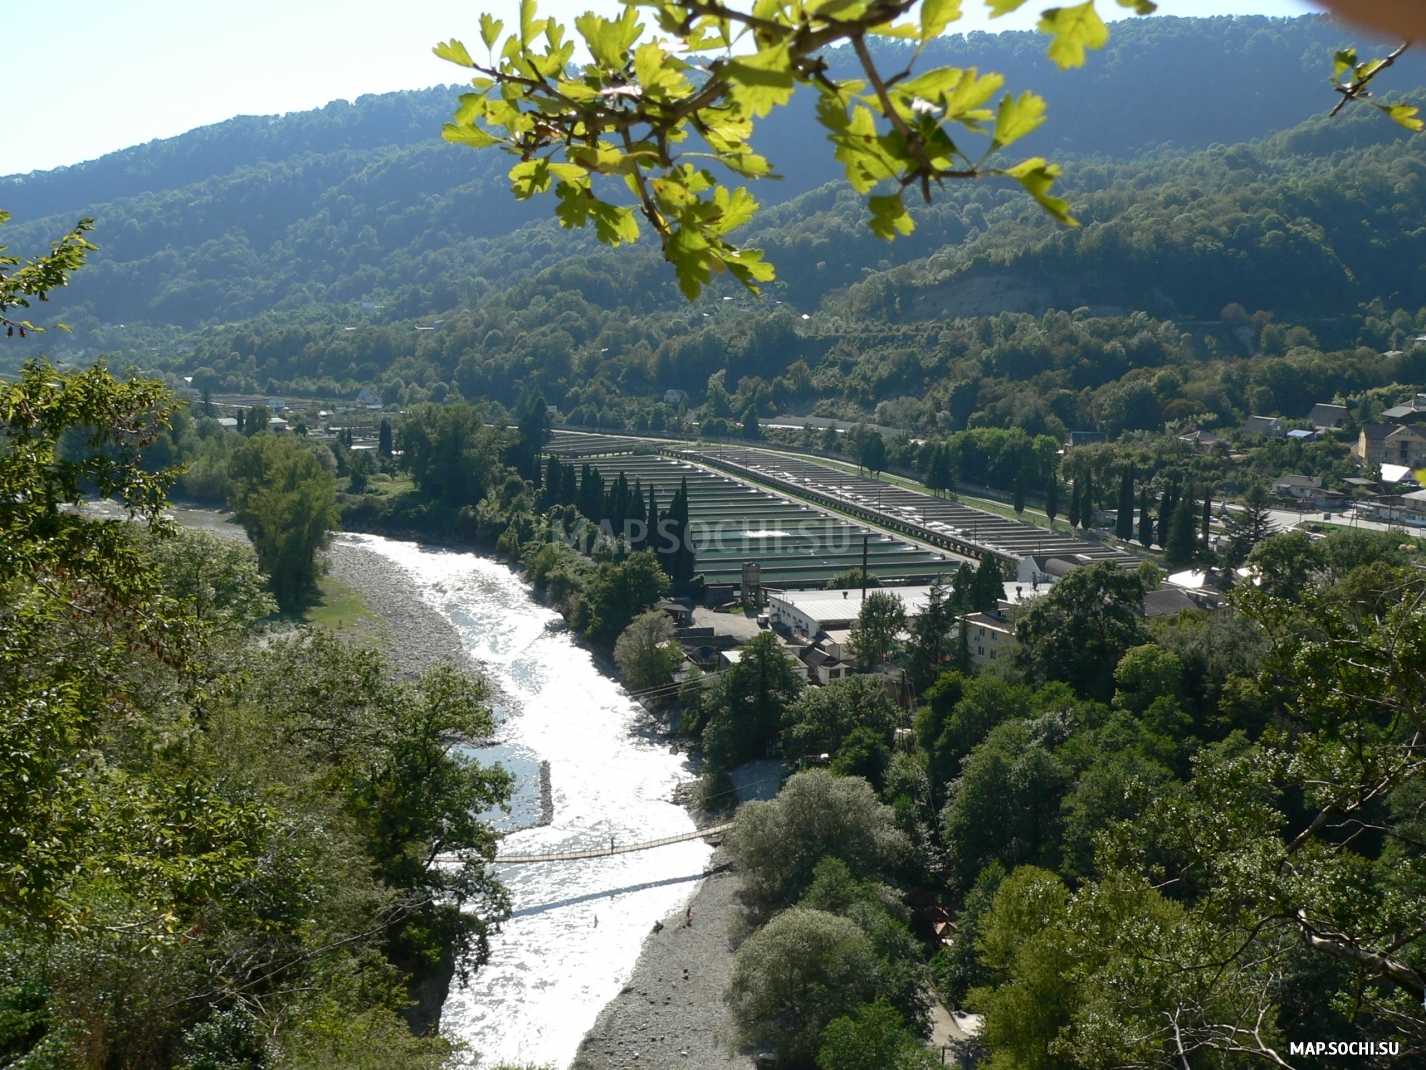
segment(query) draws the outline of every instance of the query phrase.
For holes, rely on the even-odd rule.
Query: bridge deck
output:
[[[635,852],[680,842],[703,838],[725,832],[733,826],[731,822],[679,835],[633,844],[555,852],[503,855],[499,855],[493,860],[494,864],[535,863],[587,859]]]

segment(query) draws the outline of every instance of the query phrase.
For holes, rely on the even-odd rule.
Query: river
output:
[[[499,761],[519,779],[512,814],[497,823],[514,829],[539,818],[538,763],[548,760],[554,805],[553,824],[514,832],[503,841],[503,850],[529,852],[634,842],[689,832],[695,827],[686,811],[670,800],[675,785],[693,777],[683,757],[673,754],[647,730],[648,717],[563,629],[561,616],[535,601],[527,585],[502,564],[468,553],[448,551],[372,536],[343,536],[397,563],[429,604],[455,624],[473,661],[499,689],[497,744],[476,752],[483,762]],[[682,907],[696,891],[711,850],[701,839],[651,850],[595,860],[500,867],[500,876],[512,894],[514,915],[493,940],[491,960],[464,988],[454,985],[443,1012],[442,1033],[464,1040],[481,1055],[481,1066],[510,1062],[567,1067],[599,1011],[626,983],[653,922]]]

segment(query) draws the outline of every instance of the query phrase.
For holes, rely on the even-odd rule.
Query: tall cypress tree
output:
[[[1175,508],[1171,519],[1167,543],[1165,545],[1165,562],[1171,568],[1184,568],[1191,564],[1195,555],[1196,543],[1195,523],[1196,519],[1191,487],[1188,492],[1179,502]]]
[[[611,480],[605,499],[601,519],[608,519],[616,529],[620,527],[627,514],[629,498],[629,487],[626,474],[622,470],[615,479]]]
[[[971,592],[971,612],[983,612],[993,610],[997,607],[998,601],[1004,598],[1004,577],[998,562],[992,557],[988,556],[982,560],[976,572]]]
[[[1139,511],[1139,540],[1142,546],[1147,548],[1153,544],[1154,524],[1151,512],[1152,502],[1152,495],[1147,485],[1141,489]]]
[[[1059,506],[1059,484],[1057,475],[1052,472],[1047,483],[1045,496],[1047,516],[1052,526],[1057,515]]]
[[[1018,516],[1023,513],[1025,506],[1025,498],[1023,480],[1021,476],[1017,475],[1014,480],[1013,487],[1013,507],[1015,512]]]
[[[1092,526],[1094,514],[1094,491],[1091,475],[1086,471],[1084,482],[1084,488],[1080,503],[1079,517],[1081,529],[1087,529]]]
[[[1177,484],[1171,482],[1166,488],[1160,506],[1157,527],[1157,534],[1156,541],[1160,547],[1167,547],[1170,527],[1177,501]]]
[[[1071,496],[1067,516],[1068,523],[1072,528],[1079,525],[1081,505],[1080,501],[1081,493],[1081,480],[1076,477],[1071,486]]]
[[[675,583],[686,584],[692,580],[696,570],[695,554],[691,543],[687,480],[685,476],[682,480],[676,500],[677,508],[674,515],[676,536],[678,541],[676,569],[672,577]]]
[[[1134,531],[1134,512],[1133,471],[1132,466],[1126,466],[1122,473],[1116,521],[1116,537],[1126,541],[1132,539]]]
[[[657,552],[661,539],[658,532],[658,525],[660,516],[657,503],[655,486],[651,485],[648,495],[647,506],[647,521],[648,531],[646,536],[645,549]]]
[[[557,504],[562,501],[563,491],[562,483],[564,474],[563,467],[558,457],[552,454],[548,458],[546,467],[545,482],[546,500],[551,504]]]
[[[1206,555],[1209,549],[1211,536],[1211,505],[1212,501],[1210,489],[1205,485],[1205,497],[1203,503],[1201,521],[1201,554]]]
[[[562,479],[562,491],[561,504],[572,506],[577,506],[579,490],[578,475],[572,461],[563,466]]]
[[[604,493],[602,476],[586,462],[582,467],[577,504],[579,511],[596,524],[603,518]]]
[[[970,564],[963,562],[952,579],[952,602],[955,613],[965,613],[971,610],[972,596],[975,580],[975,573]]]
[[[641,537],[635,538],[638,528],[645,523],[645,509],[641,481],[636,479],[634,490],[628,504],[625,516],[626,528],[630,533],[631,545],[631,551],[638,551],[643,549],[647,543],[648,534],[646,530]]]

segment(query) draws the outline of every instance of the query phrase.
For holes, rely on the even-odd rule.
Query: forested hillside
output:
[[[283,320],[346,318],[364,300],[384,306],[379,321],[400,320],[476,302],[487,289],[586,250],[582,235],[528,235],[508,244],[490,241],[548,214],[547,206],[510,198],[502,159],[460,151],[437,140],[455,95],[453,89],[367,98],[285,117],[246,117],[58,171],[0,179],[0,203],[15,216],[9,240],[19,247],[41,246],[83,214],[97,217],[100,254],[59,304],[76,327],[95,329],[105,322],[190,329],[278,312]],[[1198,149],[1260,137],[1301,122],[1331,103],[1326,83],[1332,49],[1344,43],[1342,30],[1315,19],[1155,19],[1118,26],[1109,46],[1077,71],[1054,71],[1033,33],[956,36],[933,41],[924,59],[1002,70],[1012,88],[1034,87],[1049,99],[1051,122],[1024,142],[1026,149],[1067,159],[1098,154],[1124,159],[1153,146]],[[927,255],[984,227],[969,202],[986,210],[1017,202],[1007,191],[962,190],[927,219],[916,239],[887,247],[864,232],[855,202],[827,211],[835,190],[789,206],[756,237],[774,251],[790,288],[783,296],[810,310],[825,293],[872,270]],[[799,97],[762,127],[763,149],[787,178],[754,187],[764,204],[782,202],[839,178],[839,168],[811,115],[812,99]],[[676,303],[660,284],[652,295],[622,289],[601,301],[607,306]],[[1096,172],[1080,174],[1076,188],[1090,192],[1129,178]],[[1397,87],[1423,84],[1421,66],[1407,63],[1390,72]],[[81,332],[83,349],[110,348],[125,340]],[[851,234],[855,242],[836,257],[819,254],[816,236],[843,247]],[[1134,174],[1135,185],[1178,181],[1183,174]],[[1115,210],[1096,201],[1096,217]]]

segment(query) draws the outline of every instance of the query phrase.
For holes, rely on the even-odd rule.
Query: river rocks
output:
[[[369,610],[383,621],[385,628],[385,653],[392,666],[404,676],[414,679],[426,670],[442,664],[470,667],[471,661],[455,627],[419,595],[403,569],[389,559],[339,536],[328,549],[327,557],[331,576],[360,591]]]
[[[733,896],[738,884],[736,877],[724,869],[709,876],[691,903],[693,925],[687,925],[688,914],[680,909],[662,920],[645,942],[631,981],[600,1014],[571,1065],[571,1070],[614,1070],[637,1067],[641,1070],[694,1066],[716,1070],[752,1070],[751,1054],[733,1049],[731,1024],[721,996],[731,974],[734,950],[729,938],[729,924],[737,908]]]

